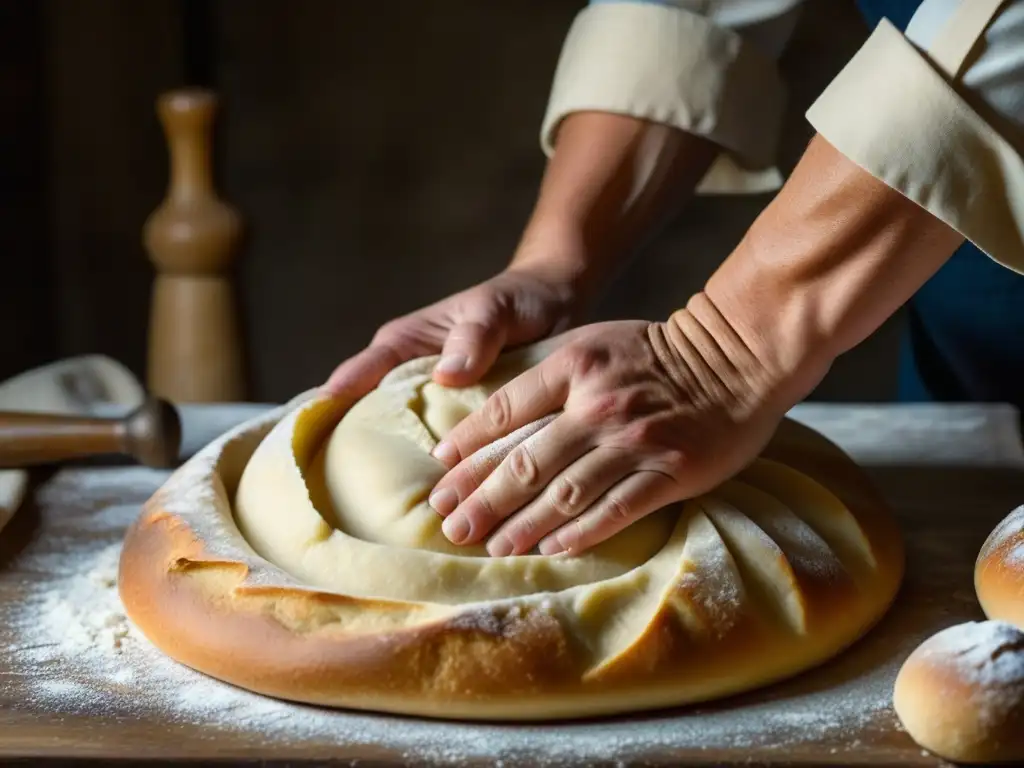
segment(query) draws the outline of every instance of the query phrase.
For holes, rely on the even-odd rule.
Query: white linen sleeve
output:
[[[774,163],[784,104],[784,89],[775,62],[791,35],[802,0],[595,0],[577,15],[563,46],[541,132],[541,144],[548,156],[554,152],[560,121],[575,111],[602,111],[623,114],[668,125],[705,137],[725,150],[699,186],[698,193],[747,193],[777,189],[783,180]]]
[[[1015,271],[1024,273],[1024,0],[924,0],[903,35],[885,20],[810,109],[806,115],[817,132],[847,157],[961,233],[992,258]]]

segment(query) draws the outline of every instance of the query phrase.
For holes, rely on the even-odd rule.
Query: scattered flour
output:
[[[449,723],[317,709],[264,698],[217,682],[169,660],[146,641],[124,615],[115,587],[121,537],[144,501],[166,477],[164,473],[128,468],[62,471],[36,494],[40,506],[47,509],[32,540],[0,573],[0,581],[23,583],[21,602],[0,605],[0,664],[8,673],[0,679],[10,700],[18,701],[42,720],[56,721],[72,712],[101,720],[139,721],[204,728],[214,739],[219,732],[244,737],[249,745],[314,743],[332,749],[360,747],[363,754],[382,754],[419,763],[457,765],[518,760],[540,766],[640,760],[672,750],[738,749],[745,757],[813,742],[840,743],[853,750],[863,729],[896,727],[889,701],[901,653],[899,648],[888,664],[832,685],[814,671],[804,676],[802,686],[777,688],[747,701],[743,707],[719,706],[592,722],[545,725],[501,725]]]

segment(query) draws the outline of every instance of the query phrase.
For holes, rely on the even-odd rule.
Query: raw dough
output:
[[[680,513],[670,508],[641,520],[608,543],[576,558],[551,558],[538,555],[490,559],[482,545],[462,547],[450,543],[441,532],[441,518],[427,505],[427,495],[444,473],[444,466],[429,455],[435,445],[455,424],[483,403],[490,392],[513,374],[506,365],[480,386],[459,390],[442,388],[431,380],[430,365],[420,361],[397,371],[347,413],[306,467],[304,479],[309,492],[309,504],[274,475],[293,449],[289,422],[282,423],[255,452],[241,480],[235,502],[236,519],[243,534],[257,552],[308,583],[352,595],[456,604],[568,589],[617,577],[645,563],[667,544]]]
[[[238,428],[194,457],[156,494],[126,539],[119,589],[130,616],[154,643],[179,661],[245,688],[305,702],[444,717],[504,720],[587,716],[695,702],[754,688],[826,661],[867,631],[887,609],[902,578],[902,543],[890,514],[853,462],[818,434],[786,421],[762,458],[714,493],[659,511],[581,556],[488,558],[482,547],[459,548],[447,542],[425,498],[444,469],[428,455],[435,442],[499,385],[543,356],[543,346],[505,357],[484,386],[447,391],[429,380],[435,359],[413,361],[392,372],[377,390],[352,407],[313,396]]]

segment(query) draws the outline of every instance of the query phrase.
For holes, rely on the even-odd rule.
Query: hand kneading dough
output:
[[[129,615],[157,646],[181,662],[229,682],[274,696],[321,704],[453,718],[526,719],[587,716],[701,701],[757,687],[826,661],[862,635],[886,611],[902,576],[902,544],[892,519],[855,464],[817,434],[787,420],[761,459],[711,494],[661,510],[581,556],[488,558],[482,546],[457,547],[442,537],[439,518],[425,501],[444,468],[428,455],[439,439],[501,384],[542,357],[545,348],[538,346],[505,357],[485,384],[448,391],[430,380],[434,359],[415,360],[393,371],[373,393],[351,407],[309,396],[223,436],[181,469],[150,502],[125,542],[120,589]]]
[[[942,631],[919,646],[901,668],[894,690],[894,708],[908,732],[921,746],[950,761],[980,763],[1024,760],[1024,634],[1011,624],[997,621],[957,625]]]

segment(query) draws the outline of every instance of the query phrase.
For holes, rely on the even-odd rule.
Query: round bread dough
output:
[[[489,558],[482,546],[457,547],[446,540],[426,497],[445,469],[429,455],[436,442],[499,386],[541,359],[547,348],[540,345],[504,357],[485,383],[458,391],[440,387],[429,377],[437,358],[412,361],[391,372],[376,390],[352,406],[311,395],[225,435],[184,466],[151,501],[126,539],[120,581],[122,598],[131,618],[158,647],[189,666],[256,692],[313,703],[451,718],[510,720],[583,717],[708,700],[764,685],[822,663],[864,634],[884,613],[898,590],[904,560],[900,534],[884,504],[852,461],[818,434],[787,420],[759,460],[713,492],[652,514],[598,547],[577,556]]]
[[[1004,620],[1024,628],[1024,505],[1010,513],[990,534],[981,548],[975,570],[975,587],[980,602],[987,618]]]
[[[948,628],[927,640],[912,653],[899,672],[894,689],[894,706],[907,731],[917,743],[941,757],[956,762],[982,763],[1024,760],[1024,633],[1009,623],[997,621],[967,623]]]

